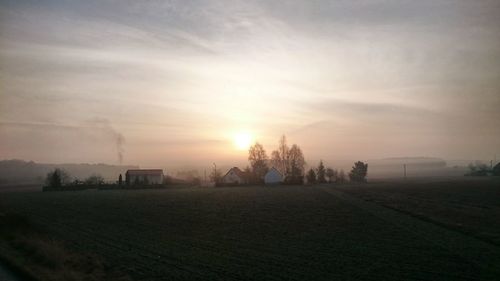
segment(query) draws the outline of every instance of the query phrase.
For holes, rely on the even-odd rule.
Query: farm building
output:
[[[242,171],[237,167],[232,167],[222,178],[222,183],[225,184],[244,184],[248,183],[246,173]]]
[[[164,176],[163,171],[162,169],[135,169],[133,170],[127,170],[126,175],[126,183],[129,184],[162,184]]]
[[[266,184],[278,184],[282,182],[283,181],[283,177],[279,171],[276,168],[272,167],[266,174],[264,178],[265,185]]]

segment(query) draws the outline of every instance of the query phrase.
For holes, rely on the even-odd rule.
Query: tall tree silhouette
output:
[[[268,170],[267,163],[267,156],[265,150],[262,145],[257,142],[252,146],[250,147],[249,152],[248,161],[249,159],[252,170],[253,175],[254,173],[255,180],[259,182],[263,181],[263,179]]]
[[[288,183],[299,184],[303,183],[304,171],[304,167],[306,163],[301,149],[297,144],[293,144],[291,148],[289,149],[287,159],[288,167],[287,169],[288,173],[285,179]]]
[[[308,172],[306,177],[307,179],[307,183],[312,184],[316,183],[317,182],[316,179],[316,174],[314,170],[314,169],[311,168]]]
[[[285,135],[282,135],[279,141],[278,148],[278,149],[272,152],[271,156],[271,162],[273,166],[279,170],[282,174],[286,176],[288,174],[289,162],[289,148],[287,144],[287,140]]]
[[[351,171],[349,174],[350,181],[355,182],[366,182],[366,178],[368,166],[368,164],[366,164],[360,161],[357,162],[353,164],[355,165],[353,166]]]
[[[322,160],[320,160],[316,173],[318,183],[326,183],[326,171]]]
[[[337,181],[339,183],[344,183],[346,182],[346,178],[345,173],[343,169],[342,168],[338,174],[336,182]]]
[[[220,183],[222,178],[222,177],[221,173],[219,169],[213,169],[210,174],[209,176],[210,180],[214,182],[216,185]]]
[[[45,182],[46,185],[52,187],[60,187],[69,182],[70,178],[68,174],[65,170],[57,168],[47,174]]]
[[[328,182],[331,183],[335,181],[337,173],[336,170],[332,169],[333,168],[328,167],[326,170],[325,174],[328,179]]]

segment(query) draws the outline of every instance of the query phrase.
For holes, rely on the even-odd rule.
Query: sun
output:
[[[241,132],[234,135],[234,139],[233,139],[235,147],[240,150],[248,150],[252,143],[252,137],[249,133],[245,132]]]

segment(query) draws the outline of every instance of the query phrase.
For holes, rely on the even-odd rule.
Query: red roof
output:
[[[133,170],[127,170],[126,174],[131,175],[163,175],[163,170],[161,169],[135,169]]]

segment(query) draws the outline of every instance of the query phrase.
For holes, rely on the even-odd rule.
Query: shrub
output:
[[[88,185],[99,185],[104,184],[104,179],[101,175],[95,174],[92,175],[86,179],[85,180],[85,184]]]
[[[45,185],[51,187],[58,188],[68,183],[70,179],[69,174],[65,171],[62,169],[56,168],[56,169],[48,173],[46,176]]]

